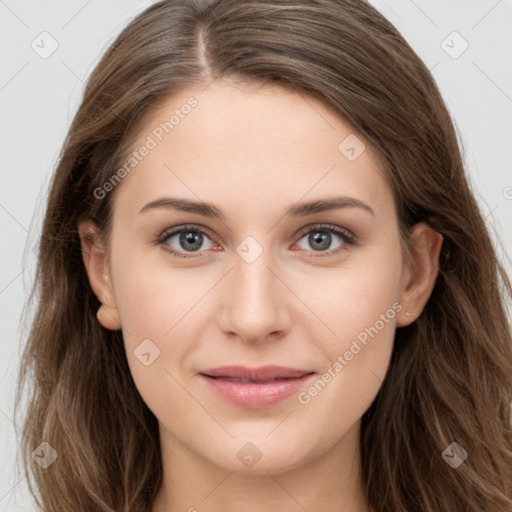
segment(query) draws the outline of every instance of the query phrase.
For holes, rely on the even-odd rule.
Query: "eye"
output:
[[[180,227],[176,229],[168,230],[163,233],[155,240],[153,245],[161,245],[164,250],[175,256],[185,258],[195,257],[192,253],[197,252],[219,246],[212,242],[208,231],[195,225],[189,225]],[[303,238],[313,249],[314,257],[328,257],[348,249],[349,246],[356,245],[356,237],[349,231],[336,226],[320,224],[302,230],[298,235],[303,235],[299,243]],[[336,248],[328,250],[333,240],[333,235],[342,241]],[[210,246],[204,246],[205,240],[210,240]]]
[[[189,256],[179,251],[192,252],[197,252],[203,249],[207,249],[212,247],[203,247],[205,237],[210,237],[206,231],[195,226],[184,226],[169,232],[169,231],[164,232],[155,242],[160,245],[162,245],[164,250],[171,253],[176,256],[186,258],[195,256]],[[173,243],[178,245],[178,250],[170,245]]]
[[[356,238],[349,231],[339,227],[331,225],[317,225],[312,228],[306,228],[300,232],[301,235],[306,234],[301,238],[301,242],[304,238],[307,244],[314,249],[313,253],[327,253],[325,254],[314,254],[313,257],[328,257],[348,249],[352,245],[356,245]],[[341,243],[334,249],[328,250],[333,241],[333,235],[341,240]]]

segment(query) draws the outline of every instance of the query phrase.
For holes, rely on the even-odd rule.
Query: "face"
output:
[[[216,81],[204,89],[191,87],[169,98],[147,121],[134,148],[140,157],[116,190],[108,267],[114,300],[109,315],[120,320],[131,372],[143,399],[159,421],[161,435],[213,465],[234,471],[287,471],[328,453],[359,421],[378,393],[389,364],[397,321],[404,312],[401,301],[405,276],[393,196],[367,140],[321,102],[276,86],[252,89]],[[257,369],[270,365],[298,370],[303,377],[278,374],[236,374],[256,382],[239,381],[227,370],[219,370],[219,378],[203,375],[226,365]],[[252,469],[246,455],[262,458]],[[330,208],[318,208],[322,201],[335,201]],[[210,210],[191,205],[198,202],[208,203]],[[271,384],[262,382],[276,375],[280,379]]]

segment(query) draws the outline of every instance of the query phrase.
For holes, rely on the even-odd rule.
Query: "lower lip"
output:
[[[236,382],[210,377],[203,374],[198,375],[207,382],[210,387],[228,401],[240,407],[252,409],[262,408],[274,405],[297,392],[304,386],[305,382],[312,378],[314,374],[305,375],[299,378],[293,378],[265,383],[258,383]]]

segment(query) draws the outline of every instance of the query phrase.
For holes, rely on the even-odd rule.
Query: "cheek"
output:
[[[190,307],[186,298],[176,288],[175,281],[167,277],[167,282],[173,282],[173,286],[166,286],[162,279],[161,269],[150,268],[142,269],[125,261],[125,275],[118,275],[123,284],[116,290],[120,298],[118,305],[123,331],[123,336],[129,367],[136,386],[144,401],[157,418],[169,421],[173,418],[187,414],[184,406],[190,399],[178,383],[182,380],[178,370],[192,348],[187,344],[186,327],[189,318],[186,314]]]
[[[113,266],[114,272],[116,302],[122,325],[123,335],[127,357],[134,380],[141,394],[151,409],[151,403],[157,403],[161,400],[167,401],[169,391],[176,388],[177,384],[172,375],[179,379],[178,371],[187,359],[188,354],[195,349],[195,341],[191,342],[191,324],[196,325],[198,321],[196,316],[201,310],[199,301],[209,287],[204,279],[192,281],[185,270],[170,271],[163,258],[158,266],[148,258],[138,257],[134,250],[131,255],[116,261]]]
[[[348,410],[354,418],[365,411],[379,390],[387,370],[392,351],[396,324],[396,316],[403,306],[399,302],[401,267],[401,254],[398,246],[390,246],[386,249],[369,251],[360,257],[357,262],[320,282],[314,296],[310,295],[312,307],[329,330],[320,325],[322,336],[321,348],[324,355],[325,366],[318,382],[302,396],[302,403],[315,402],[317,407],[340,404],[345,413],[338,409],[334,413],[338,420],[342,420]],[[326,293],[317,293],[322,288]]]
[[[179,294],[173,292],[169,289],[164,289],[155,282],[150,273],[145,273],[144,277],[140,274],[133,274],[122,277],[123,285],[119,292],[118,308],[122,324],[128,335],[125,339],[131,343],[135,342],[140,338],[161,338],[175,323],[176,310],[179,309]]]
[[[384,337],[390,337],[394,328],[396,314],[401,307],[397,302],[400,296],[401,256],[399,248],[389,246],[379,250],[373,249],[359,255],[333,273],[326,273],[323,278],[318,272],[315,277],[315,286],[308,280],[301,292],[307,299],[311,308],[323,321],[323,326],[318,322],[319,333],[328,341],[328,347],[330,351],[342,349],[361,333],[360,338],[364,338],[364,333],[375,325]]]
[[[115,282],[116,302],[123,327],[127,332],[127,342],[134,343],[139,339],[148,338],[163,339],[174,327],[193,305],[196,296],[195,287],[191,286],[189,277],[185,271],[172,270],[165,263],[165,255],[156,253],[159,249],[154,248],[152,257],[142,251],[134,251],[125,258],[118,258],[116,269]]]

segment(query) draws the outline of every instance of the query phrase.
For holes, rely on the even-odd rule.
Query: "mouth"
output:
[[[214,378],[220,378],[226,380],[231,379],[234,381],[257,382],[269,382],[294,378],[299,378],[314,372],[311,370],[306,370],[277,366],[268,366],[256,368],[250,368],[242,366],[225,366],[216,368],[204,370],[199,373]]]
[[[259,384],[281,381],[290,380],[290,378],[280,378],[260,380],[256,380],[240,378],[230,377],[215,377],[208,375],[205,374],[206,377],[210,377],[214,379],[220,379],[226,381],[233,382],[256,383],[261,383]]]
[[[300,390],[304,385],[316,372],[309,370],[304,370],[282,367],[270,366],[252,369],[240,366],[231,366],[205,370],[198,374],[200,378],[206,382],[208,386],[225,400],[239,407],[253,409],[267,407],[274,405]]]

